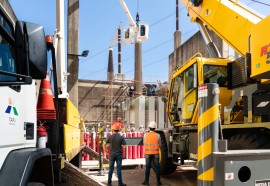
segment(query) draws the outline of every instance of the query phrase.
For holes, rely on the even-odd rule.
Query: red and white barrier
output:
[[[127,146],[124,150],[123,148],[122,154],[122,158],[125,159],[126,159],[127,150]],[[126,136],[126,133],[122,133],[122,135],[125,139]]]
[[[127,145],[127,159],[132,159],[132,153],[133,149],[131,145]],[[126,136],[127,134],[127,137],[132,137],[132,132],[127,132]]]
[[[137,159],[137,153],[138,147],[137,149],[138,146],[133,145],[132,148],[132,159]],[[137,132],[132,132],[132,137],[134,137],[132,138],[137,137]]]
[[[143,145],[127,145],[125,151],[124,149],[122,155],[123,159],[131,159],[144,158],[144,149]],[[85,144],[98,153],[99,153],[99,141],[100,135],[99,137],[99,132],[91,132],[89,133],[85,133]],[[138,137],[142,137],[144,136],[144,132],[134,132],[120,133],[122,132],[118,133],[124,137],[124,138],[128,137],[129,138]],[[89,154],[84,154],[82,159],[85,160],[94,159],[90,157],[89,158]],[[106,138],[113,134],[111,133],[113,132],[104,132],[104,137]],[[103,150],[103,155],[104,157],[109,158],[109,154],[106,154],[106,151]],[[110,146],[108,146],[107,149],[110,153]]]
[[[85,145],[89,147],[90,141],[90,136],[88,132],[87,131],[84,135],[84,140],[85,138],[84,142],[85,140]],[[83,157],[84,157],[84,160],[89,160],[90,157],[89,154],[85,153]]]

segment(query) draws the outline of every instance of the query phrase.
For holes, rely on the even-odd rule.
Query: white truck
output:
[[[83,134],[80,129],[83,122],[80,118],[77,108],[66,98],[58,98],[57,77],[54,45],[50,42],[46,42],[46,39],[43,27],[39,25],[31,23],[17,21],[8,1],[0,1],[0,93],[0,178],[0,185],[13,186],[36,185],[54,185],[54,181],[61,181],[61,171],[64,167],[64,160],[69,161],[75,165],[80,167],[82,149],[83,145],[82,140]],[[53,72],[54,98],[53,102],[56,110],[55,119],[49,119],[45,121],[38,121],[37,112],[37,82],[45,78],[47,71],[47,51],[51,52],[53,68]],[[46,144],[46,148],[37,148],[37,129],[41,124],[47,129],[46,134],[48,138]]]

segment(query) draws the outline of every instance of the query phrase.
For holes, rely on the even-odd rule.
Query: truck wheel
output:
[[[265,134],[260,133],[256,132],[252,133],[250,132],[248,133],[240,133],[233,136],[228,139],[228,150],[234,150],[251,149],[270,149],[270,137]]]
[[[163,175],[167,175],[172,173],[176,171],[177,165],[173,164],[172,158],[168,158],[168,149],[164,133],[162,132],[160,133],[159,133],[161,138],[161,142],[160,155],[160,174]],[[153,163],[152,162],[152,167],[154,170],[155,171]]]

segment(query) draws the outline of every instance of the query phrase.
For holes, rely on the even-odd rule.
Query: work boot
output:
[[[162,185],[163,184],[159,181],[158,180],[157,185],[158,186]]]
[[[127,185],[123,183],[118,186],[125,186]]]
[[[149,186],[149,182],[148,181],[144,181],[142,184],[142,185],[146,185]]]

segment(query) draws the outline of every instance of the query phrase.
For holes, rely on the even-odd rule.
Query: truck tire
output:
[[[168,155],[168,149],[165,136],[163,132],[160,132],[161,141],[160,154],[160,174],[163,175],[168,175],[176,171],[177,165],[173,164],[172,158],[169,158]],[[154,170],[155,172],[154,166],[152,161],[152,167]]]
[[[228,139],[228,150],[234,150],[251,149],[270,149],[270,136],[267,135],[262,133],[257,132],[251,133],[252,132],[249,132],[245,133],[240,133],[233,136]]]

